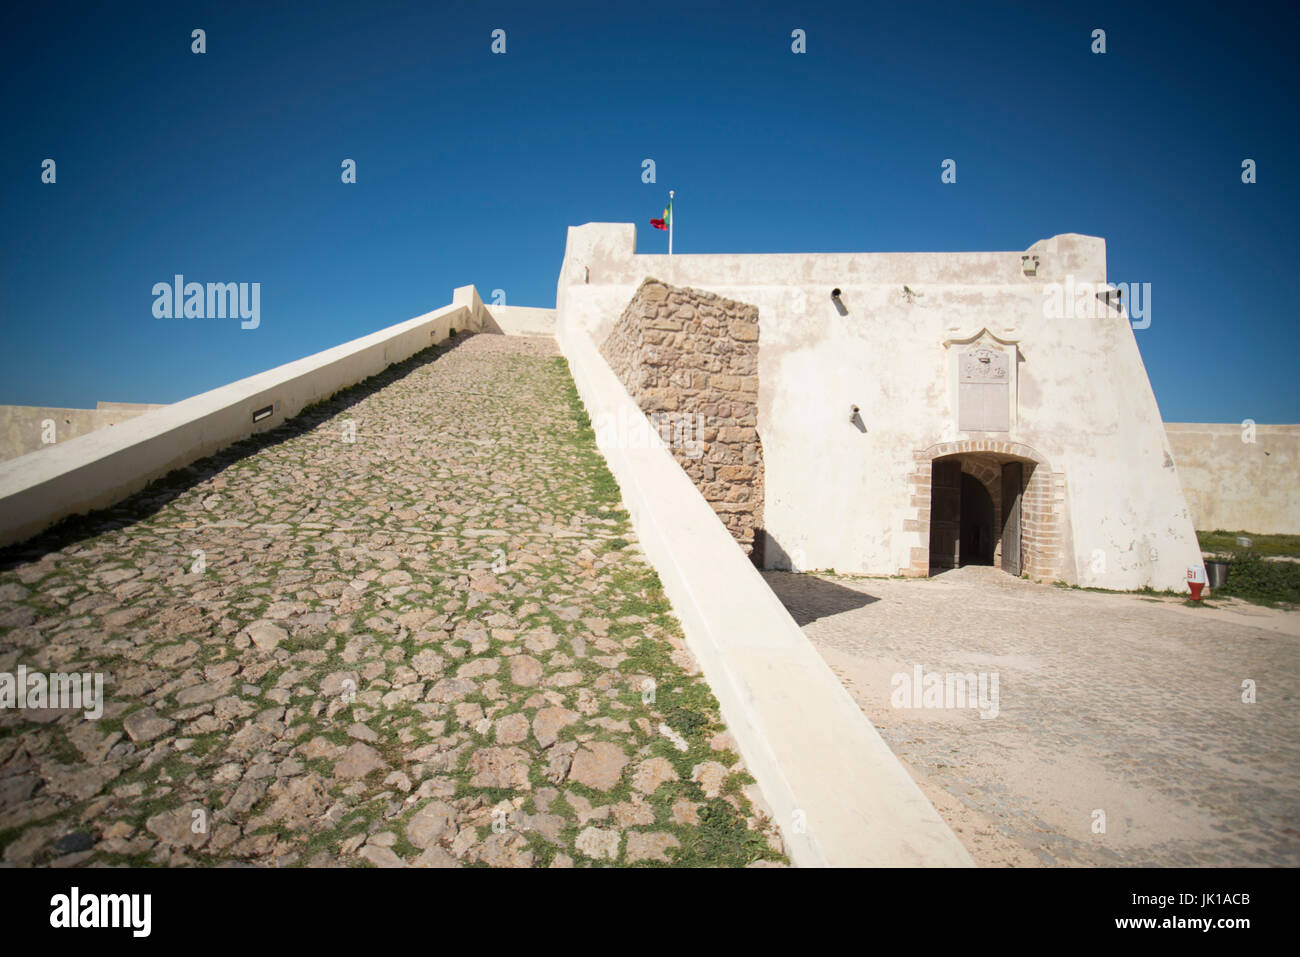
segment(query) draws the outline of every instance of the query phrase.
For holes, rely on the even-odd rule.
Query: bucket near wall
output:
[[[1213,590],[1221,587],[1227,582],[1230,562],[1218,560],[1208,560],[1204,563],[1209,587]]]

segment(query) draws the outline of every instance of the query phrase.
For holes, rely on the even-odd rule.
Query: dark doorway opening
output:
[[[994,564],[995,538],[995,520],[993,499],[989,491],[976,476],[963,472],[961,476],[960,499],[960,536],[959,565],[990,565]]]

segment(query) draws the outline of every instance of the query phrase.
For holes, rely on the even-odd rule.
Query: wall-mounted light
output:
[[[832,289],[831,298],[839,315],[844,316],[848,314],[846,308],[841,300],[841,289],[837,288]]]
[[[1118,308],[1121,304],[1123,289],[1120,287],[1114,287],[1106,286],[1101,291],[1096,294],[1098,299],[1109,306],[1114,306]]]
[[[849,422],[856,427],[860,433],[867,433],[866,425],[861,416],[859,406],[855,405],[851,405]]]

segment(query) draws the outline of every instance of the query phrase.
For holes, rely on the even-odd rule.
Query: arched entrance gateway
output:
[[[1063,526],[1064,481],[1034,449],[1018,443],[977,440],[937,444],[916,454],[918,468],[910,478],[918,518],[908,526],[921,533],[922,544],[912,549],[912,560],[905,574],[920,577],[971,564],[992,565],[1013,575],[1052,580],[1061,577],[1061,530]]]

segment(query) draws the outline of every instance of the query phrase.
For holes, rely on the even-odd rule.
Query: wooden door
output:
[[[960,559],[961,473],[960,462],[956,460],[944,461],[932,461],[929,560],[929,574],[957,567]]]
[[[1021,531],[1023,467],[1021,462],[1009,462],[1003,464],[1001,470],[1001,490],[1003,523],[1001,557],[1001,566],[1004,571],[1019,577],[1022,572]]]

